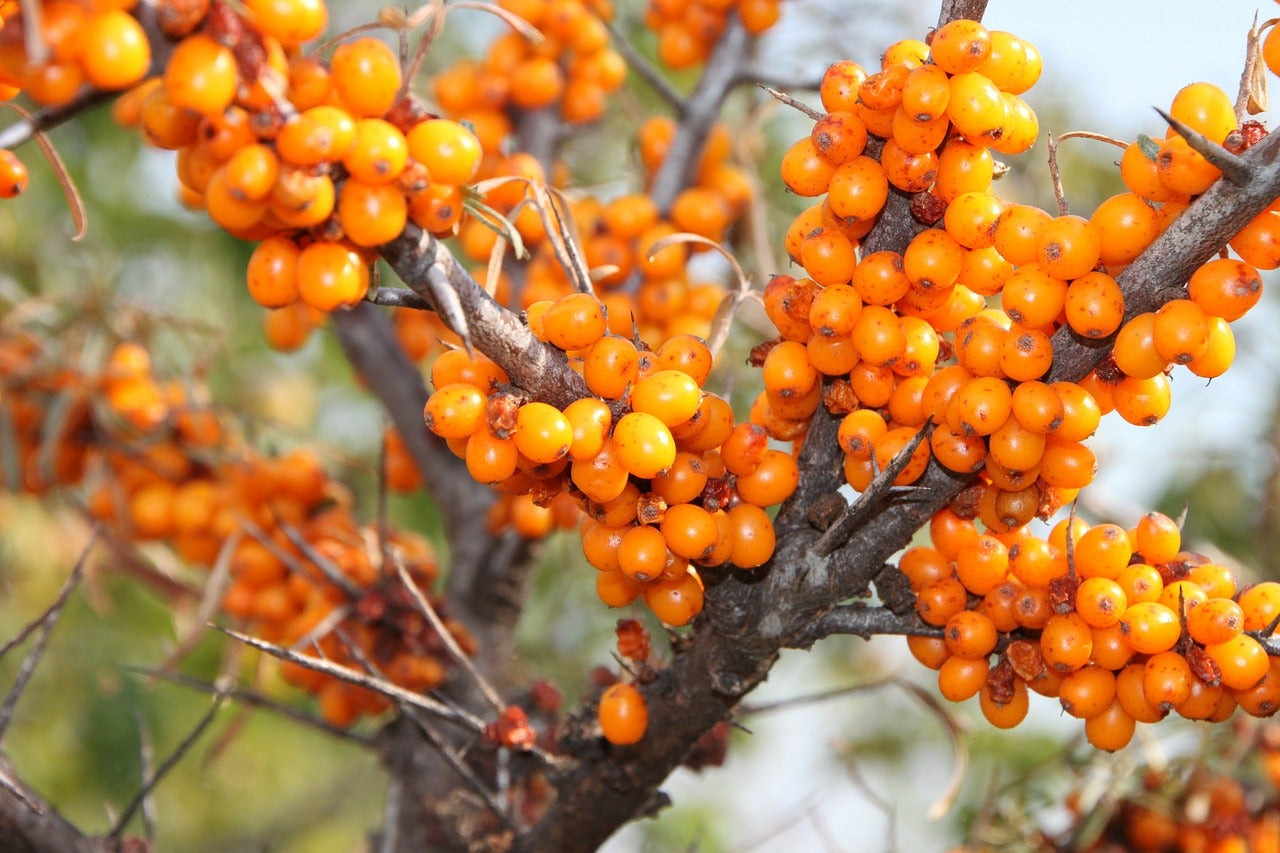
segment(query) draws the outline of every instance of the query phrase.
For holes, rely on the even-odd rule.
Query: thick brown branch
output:
[[[383,256],[404,282],[426,299],[432,299],[427,283],[429,276],[443,274],[458,297],[469,326],[471,340],[475,347],[503,367],[513,382],[536,398],[560,407],[587,395],[588,391],[582,377],[569,368],[563,356],[551,346],[537,339],[517,316],[496,302],[484,290],[437,240],[411,223],[399,237],[382,247]]]
[[[938,25],[940,27],[954,20],[981,20],[987,6],[987,0],[943,0],[940,10]]]
[[[0,849],[8,853],[47,853],[51,851],[66,851],[70,853],[103,853],[119,849],[116,844],[100,839],[87,837],[67,821],[37,794],[25,786],[13,773],[8,761],[0,757]]]
[[[690,185],[707,138],[720,114],[723,102],[741,76],[748,58],[749,36],[736,14],[731,14],[715,50],[705,66],[696,88],[687,99],[678,129],[650,187],[650,195],[660,211],[667,211],[681,191]]]

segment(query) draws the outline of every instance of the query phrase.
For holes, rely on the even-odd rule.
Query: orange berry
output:
[[[604,738],[614,745],[629,745],[639,742],[644,736],[648,723],[648,713],[645,701],[641,693],[633,686],[621,682],[608,687],[601,697],[597,715]]]
[[[363,298],[369,283],[369,271],[367,265],[354,251],[339,243],[319,241],[304,248],[299,254],[296,266],[299,296],[309,305],[323,311],[330,311],[355,304]]]
[[[671,467],[676,455],[676,444],[667,426],[658,418],[651,414],[643,412],[631,412],[621,417],[615,425],[613,439],[619,459],[629,472],[640,478],[649,479]]]
[[[150,66],[151,54],[149,42],[145,33],[138,21],[126,12],[118,9],[111,9],[89,17],[84,24],[78,62],[88,82],[96,88],[112,90],[123,89],[141,80]]]

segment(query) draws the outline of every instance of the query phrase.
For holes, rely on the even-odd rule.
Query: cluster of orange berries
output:
[[[1213,760],[1162,770],[1146,769],[1139,790],[1130,791],[1116,806],[1095,840],[1087,849],[1090,853],[1109,853],[1115,849],[1146,853],[1209,851],[1216,853],[1279,853],[1280,845],[1280,730],[1268,723],[1251,736],[1241,734],[1240,738],[1249,748],[1248,757],[1235,767],[1224,767],[1217,772],[1208,766]]]
[[[563,409],[524,398],[507,386],[507,374],[491,362],[456,349],[439,356],[431,367],[434,390],[424,409],[427,426],[447,441],[475,479],[530,498],[534,504],[551,508],[566,490],[587,516],[580,530],[585,557],[597,570],[597,592],[609,606],[622,606],[640,597],[665,624],[685,625],[702,609],[703,593],[696,567],[730,563],[744,569],[760,566],[773,554],[773,526],[764,508],[784,501],[798,485],[798,470],[793,455],[769,447],[766,432],[750,423],[736,425],[729,402],[702,389],[713,364],[710,351],[702,340],[689,334],[670,338],[655,352],[609,330],[605,307],[595,295],[578,293],[530,306],[528,320],[533,334],[564,351],[575,369],[580,370],[592,395],[575,401]]]
[[[43,0],[38,5],[37,29],[28,36],[31,24],[15,3],[0,5],[0,98],[6,101],[21,92],[39,105],[56,106],[67,103],[85,88],[113,91],[122,90],[140,81],[149,70],[152,59],[151,47],[143,27],[129,12],[136,4],[136,0]]]
[[[781,14],[781,0],[649,0],[644,19],[645,25],[658,34],[657,54],[660,61],[674,69],[686,69],[706,61],[723,33],[730,14],[736,13],[749,35],[758,36],[776,24]]]
[[[503,139],[512,134],[512,114],[558,107],[561,118],[571,123],[595,122],[603,115],[607,96],[623,84],[627,72],[625,61],[611,46],[607,22],[614,16],[611,0],[501,0],[499,7],[514,14],[539,31],[542,37],[534,42],[519,32],[509,32],[492,41],[482,62],[465,60],[440,73],[433,82],[437,102],[444,114],[473,125],[487,152],[498,152]]]
[[[350,493],[326,473],[312,454],[303,450],[268,458],[247,449],[187,384],[156,382],[147,350],[134,342],[117,344],[100,374],[85,374],[41,345],[35,335],[18,332],[0,339],[0,390],[15,436],[16,456],[4,455],[6,486],[39,495],[54,487],[82,489],[88,515],[104,524],[120,542],[166,544],[189,565],[207,570],[222,563],[228,571],[221,609],[266,640],[290,646],[320,629],[314,638],[328,659],[361,669],[360,657],[376,664],[385,677],[408,689],[428,691],[447,676],[445,647],[394,572],[381,566],[384,548],[403,563],[424,596],[436,577],[436,559],[427,541],[413,534],[393,530],[384,544],[355,522]],[[283,677],[317,696],[322,716],[342,726],[387,707],[380,696],[294,664],[284,664]],[[450,631],[464,648],[472,646],[465,629],[446,619]],[[335,626],[357,647],[355,653],[339,639]]]
[[[992,724],[1006,729],[1022,721],[1028,710],[1028,690],[1059,699],[1064,712],[1083,720],[1087,740],[1099,749],[1116,750],[1129,743],[1137,722],[1155,723],[1174,710],[1185,719],[1223,721],[1239,707],[1253,716],[1270,716],[1280,709],[1280,661],[1262,641],[1270,637],[1280,616],[1280,583],[1265,582],[1241,588],[1229,567],[1182,549],[1178,524],[1158,512],[1148,513],[1131,529],[1070,519],[1058,523],[1044,540],[1021,529],[1005,534],[980,533],[975,523],[948,508],[931,521],[932,546],[914,547],[903,554],[898,566],[916,593],[916,609],[924,623],[942,628],[942,638],[910,637],[909,646],[919,661],[938,671],[939,689],[947,699],[958,702],[979,694],[982,713]]]

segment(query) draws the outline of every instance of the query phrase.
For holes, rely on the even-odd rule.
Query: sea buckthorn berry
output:
[[[563,350],[576,350],[591,346],[603,337],[608,327],[603,306],[593,294],[576,293],[561,297],[548,309],[543,319],[545,333],[549,342]]]
[[[992,142],[991,149],[1000,153],[1012,155],[1025,152],[1034,146],[1039,136],[1039,120],[1035,113],[1023,99],[1007,92],[1002,92],[1001,96],[1005,109],[1005,117],[1001,135]]]
[[[834,62],[825,70],[819,89],[819,94],[824,108],[830,113],[841,111],[852,111],[857,102],[859,87],[867,75],[864,69],[856,62],[847,59]]]
[[[1245,262],[1261,269],[1276,269],[1280,264],[1280,214],[1273,210],[1267,210],[1255,217],[1230,239],[1229,245]]]
[[[1208,316],[1208,341],[1202,353],[1188,362],[1186,366],[1191,373],[1204,378],[1214,378],[1225,373],[1234,360],[1236,350],[1234,336],[1226,320],[1220,317]]]
[[[686,503],[669,506],[661,522],[661,532],[669,548],[675,553],[690,560],[697,560],[706,556],[715,544],[718,536],[717,524],[709,512],[701,507]]]
[[[1240,605],[1228,598],[1211,598],[1190,610],[1187,616],[1187,629],[1192,639],[1206,646],[1224,643],[1241,633],[1245,623],[1243,610]]]
[[[309,167],[328,161],[336,161],[345,156],[354,141],[355,123],[344,111],[328,105],[321,105],[310,109],[287,121],[276,137],[276,149],[281,159],[293,165]]]
[[[814,196],[826,190],[831,208],[838,216],[855,221],[871,220],[880,212],[888,198],[888,181],[878,161],[866,156],[859,156],[837,168],[827,177],[827,181]]]
[[[1239,593],[1237,600],[1244,612],[1244,631],[1262,631],[1271,627],[1271,623],[1280,615],[1280,583],[1272,581],[1265,581],[1248,587]]]
[[[881,251],[864,256],[855,268],[850,284],[867,305],[887,306],[892,305],[905,296],[910,287],[911,281],[906,275],[902,256],[895,252]]]
[[[354,179],[348,179],[343,185],[338,197],[337,216],[347,240],[358,246],[367,247],[379,246],[391,241],[402,232],[408,217],[408,207],[404,196],[396,186],[388,184],[365,184]]]
[[[383,42],[373,37],[364,37],[339,44],[332,57],[333,85],[343,104],[357,116],[366,117],[381,116],[391,108],[400,89],[401,75],[399,62],[393,50]]]
[[[304,248],[299,254],[296,266],[299,296],[309,305],[322,311],[329,311],[353,305],[364,297],[369,285],[369,270],[365,263],[354,251],[339,243],[319,241]]]
[[[1147,379],[1127,377],[1112,388],[1115,411],[1129,423],[1141,426],[1150,426],[1160,421],[1167,413],[1171,405],[1171,385],[1168,377],[1162,373]]]
[[[150,66],[151,52],[147,36],[138,21],[126,12],[118,9],[111,9],[89,17],[84,23],[78,62],[88,82],[96,88],[112,90],[123,89],[141,80]]]
[[[700,386],[705,382],[713,366],[713,359],[709,348],[701,338],[690,334],[678,334],[667,339],[658,350],[657,367],[661,370],[677,370],[689,376]]]
[[[343,164],[352,178],[367,184],[387,183],[396,179],[404,170],[408,160],[408,145],[403,133],[393,125],[379,118],[363,118],[355,123],[355,136],[351,146],[343,158]]]
[[[1077,588],[1075,602],[1076,611],[1094,628],[1105,628],[1118,624],[1121,615],[1128,605],[1124,590],[1116,581],[1101,577],[1092,577],[1084,580]]]
[[[972,520],[959,518],[950,508],[945,508],[934,515],[930,522],[930,537],[935,548],[949,560],[955,560],[964,549],[972,546],[979,536],[976,526]]]
[[[564,414],[553,406],[540,402],[530,402],[521,406],[517,416],[517,427],[514,437],[517,450],[535,464],[549,464],[567,456],[573,440],[572,426]]]
[[[1063,405],[1062,421],[1054,431],[1054,437],[1061,441],[1070,442],[1080,442],[1092,435],[1099,425],[1102,413],[1098,404],[1089,392],[1075,383],[1057,382],[1049,385],[1058,395]]]
[[[917,591],[916,609],[922,620],[931,625],[943,627],[952,616],[967,609],[967,590],[960,581],[954,578],[944,578],[928,585]]]
[[[629,472],[618,457],[612,438],[606,438],[599,452],[593,458],[581,460],[575,459],[570,468],[570,479],[592,502],[605,503],[619,497],[627,487]]]
[[[1178,614],[1185,617],[1189,612],[1207,600],[1208,596],[1197,584],[1189,580],[1176,580],[1166,585],[1162,591],[1158,602]]]
[[[620,570],[629,578],[638,583],[645,583],[655,580],[662,572],[667,559],[667,545],[663,535],[656,527],[640,525],[631,527],[623,536],[618,548],[618,561]]]
[[[1275,658],[1271,658],[1268,672],[1256,686],[1246,691],[1227,691],[1223,688],[1218,688],[1229,696],[1233,695],[1239,707],[1252,716],[1259,717],[1272,717],[1280,708],[1280,663]],[[1273,764],[1274,759],[1268,759],[1268,762]],[[1215,719],[1210,715],[1207,719]]]
[[[475,134],[459,123],[445,119],[430,119],[419,123],[410,129],[406,137],[409,154],[413,159],[425,166],[433,182],[456,185],[465,184],[471,181],[478,171],[483,151]]]
[[[1170,116],[1204,135],[1214,142],[1220,144],[1226,139],[1227,135],[1237,127],[1235,108],[1231,98],[1219,88],[1209,83],[1193,83],[1184,87],[1174,96],[1170,109]]]
[[[297,268],[300,247],[287,237],[268,237],[257,246],[248,260],[246,278],[250,295],[257,304],[267,307],[283,307],[297,301],[298,295]]]
[[[850,280],[856,261],[856,255],[852,242],[843,234],[833,229],[823,227],[815,230],[805,237],[801,244],[800,259],[808,275],[820,285],[827,286],[846,283]]]
[[[944,423],[935,427],[930,437],[930,450],[933,457],[942,465],[950,470],[962,473],[973,473],[982,469],[987,453],[986,443],[981,436],[953,430],[948,424]]]
[[[470,384],[456,383],[439,388],[431,395],[424,407],[424,419],[428,428],[437,435],[446,438],[461,438],[471,435],[485,424],[485,395]]]
[[[625,338],[609,336],[600,338],[591,348],[584,359],[584,378],[592,393],[610,399],[619,399],[635,381],[639,370],[639,356],[633,344]]]
[[[1208,344],[1208,319],[1202,308],[1195,302],[1188,299],[1177,299],[1164,304],[1156,313],[1153,329],[1153,341],[1160,357],[1177,364],[1187,364],[1204,351]]]
[[[1163,140],[1163,145],[1156,159],[1157,172],[1161,183],[1168,189],[1180,195],[1197,195],[1208,189],[1221,175],[1221,171],[1188,145],[1179,135]]]
[[[1011,398],[1011,413],[1015,421],[1025,429],[1034,433],[1045,434],[1054,432],[1061,426],[1065,416],[1065,407],[1057,391],[1051,386],[1039,381],[1025,381],[1019,383],[1013,390]]]
[[[874,449],[876,463],[882,471],[917,435],[917,429],[910,427],[899,427],[888,431],[877,442]],[[906,465],[893,481],[893,485],[902,486],[915,482],[924,474],[930,458],[929,443],[922,441],[914,449]]]
[[[652,490],[666,501],[669,507],[694,501],[701,495],[709,479],[709,472],[700,455],[684,451],[677,453],[675,461],[669,471],[652,478]]]
[[[1072,330],[1084,337],[1095,339],[1105,338],[1120,327],[1124,316],[1124,297],[1116,280],[1104,272],[1090,272],[1070,282],[1065,295],[1064,308],[1067,322]]]
[[[822,156],[811,137],[804,137],[793,144],[783,156],[781,164],[781,177],[791,191],[803,197],[816,197],[827,191],[837,167]]]
[[[1113,356],[1117,366],[1129,376],[1141,379],[1147,379],[1164,372],[1169,363],[1155,347],[1155,313],[1147,312],[1136,316],[1124,324],[1116,338]]]
[[[1114,524],[1100,524],[1089,529],[1074,544],[1073,557],[1076,570],[1082,578],[1101,578],[1114,579],[1128,566],[1132,551],[1132,545],[1125,530]]]
[[[1088,624],[1081,615],[1073,611],[1063,614],[1056,614],[1050,617],[1042,630],[1041,637],[1041,651],[1046,665],[1061,673],[1067,673],[1080,668],[1088,663],[1092,650],[1092,633]]]
[[[1015,204],[1006,208],[997,219],[993,233],[993,246],[1006,261],[1017,266],[1029,263],[1035,260],[1042,233],[1052,220],[1048,213],[1036,207]]]
[[[990,681],[983,687],[979,695],[981,709],[984,716],[991,725],[1003,729],[1014,728],[1025,719],[1029,706],[1029,701],[1026,682],[1015,678],[1013,682],[1013,692],[1006,702],[997,701],[993,696]]]
[[[973,610],[963,610],[949,618],[941,634],[952,654],[960,657],[984,658],[996,648],[997,633],[995,624],[988,616]]]
[[[992,377],[980,377],[972,380],[956,392],[948,408],[947,420],[954,430],[983,436],[992,434],[1009,420],[1012,408],[1012,394],[1008,386],[1003,380]]]
[[[933,184],[937,171],[937,156],[928,146],[928,142],[911,138],[908,134],[918,133],[929,134],[930,130],[916,131],[913,127],[898,132],[905,137],[909,146],[925,150],[913,152],[901,145],[894,139],[887,140],[881,153],[881,167],[888,182],[896,188],[907,193],[923,192]],[[935,123],[945,132],[945,119],[940,119]],[[945,133],[935,133],[939,140]]]
[[[1123,193],[1112,196],[1101,203],[1091,216],[1089,221],[1099,240],[1099,261],[1109,266],[1118,266],[1127,264],[1138,257],[1160,232],[1159,221],[1155,210],[1140,196],[1134,193]]]
[[[1205,651],[1210,659],[1217,665],[1221,675],[1222,684],[1229,689],[1242,691],[1254,688],[1267,674],[1270,666],[1267,652],[1257,640],[1246,634],[1239,634],[1224,642],[1205,646]]]
[[[815,152],[834,167],[850,161],[862,154],[867,140],[867,131],[863,122],[852,112],[838,111],[829,113],[816,122],[810,137]]]
[[[729,528],[732,533],[732,546],[729,562],[741,569],[752,569],[764,564],[773,554],[776,542],[773,524],[763,509],[752,504],[743,503],[728,511]]]
[[[698,411],[702,393],[696,382],[685,373],[675,370],[659,370],[638,381],[632,389],[630,401],[634,411],[646,413],[655,417],[669,427],[685,422]]]
[[[258,201],[266,199],[274,190],[279,174],[279,161],[273,149],[265,145],[256,144],[246,146],[238,151],[226,164],[223,178],[227,189],[233,196],[248,201]]]
[[[1035,380],[1047,373],[1053,361],[1053,351],[1052,344],[1047,334],[1037,329],[1014,327],[1007,336],[999,354],[999,365],[1002,374],[1009,379],[1020,383]]]
[[[795,458],[791,454],[769,448],[764,454],[760,462],[750,474],[739,477],[736,484],[738,492],[744,501],[760,506],[771,506],[782,502],[792,494],[798,485],[799,471]]]
[[[965,251],[947,231],[928,229],[913,238],[903,254],[903,265],[905,274],[913,286],[927,290],[946,288],[955,283],[960,273]]]
[[[999,135],[1006,116],[1005,105],[996,86],[984,75],[973,71],[954,74],[950,81],[950,96],[947,109],[947,115],[954,127],[970,141],[979,144],[990,142]]]
[[[989,34],[990,44],[990,53],[985,63],[977,69],[995,83],[1001,90],[1014,94],[1021,94],[1031,88],[1039,78],[1042,70],[1042,59],[1036,48],[1026,41],[1006,31],[991,30]]]
[[[702,611],[704,600],[702,582],[694,572],[688,571],[675,578],[663,578],[645,587],[643,594],[645,603],[659,620],[668,625],[679,627],[687,624]]]
[[[898,568],[907,579],[914,591],[918,591],[925,586],[943,578],[952,577],[954,573],[950,562],[936,549],[925,546],[916,546],[905,551],[899,560]]]
[[[1121,626],[1130,647],[1140,654],[1154,654],[1171,649],[1177,642],[1181,634],[1181,624],[1175,611],[1164,605],[1153,601],[1131,603],[1121,618]]]
[[[671,467],[677,451],[675,441],[666,425],[654,415],[642,412],[631,412],[621,417],[615,425],[613,437],[619,459],[631,474],[648,480]]]
[[[518,462],[519,452],[511,439],[498,438],[486,427],[477,430],[468,437],[465,450],[465,460],[468,471],[474,480],[487,484],[497,484],[509,478],[515,473]]]
[[[639,742],[644,736],[648,723],[648,711],[643,695],[633,686],[623,683],[616,683],[607,688],[601,697],[597,714],[604,739],[615,745],[629,745]]]
[[[911,69],[906,63],[890,63],[883,66],[882,71],[869,75],[859,87],[859,99],[861,104],[871,110],[881,111],[896,108],[900,103],[904,86]]]
[[[867,305],[860,313],[851,334],[853,342],[865,365],[876,367],[885,367],[894,364],[905,353],[907,342],[899,317],[890,309],[876,305]],[[882,403],[887,403],[887,394]]]
[[[994,173],[994,162],[990,151],[985,147],[960,137],[952,137],[941,149],[938,162],[938,173],[933,193],[943,201],[949,203],[963,193],[988,191],[992,182]]]
[[[968,249],[988,248],[992,246],[995,223],[1006,206],[1004,202],[986,192],[969,192],[958,195],[948,204],[944,217],[946,232],[958,243]],[[958,278],[963,281],[963,259],[969,253],[964,253]]]
[[[1105,670],[1119,671],[1130,661],[1134,653],[1125,640],[1119,622],[1106,628],[1092,628],[1093,647],[1090,661]]]
[[[960,551],[957,557],[955,569],[956,576],[969,591],[977,595],[985,595],[1006,579],[1009,565],[1009,555],[1007,547],[996,537],[989,535],[982,535],[970,546]]]
[[[938,680],[939,692],[948,700],[954,702],[962,702],[977,694],[986,683],[990,669],[989,661],[984,657],[973,658],[950,655],[935,668],[939,671]],[[923,638],[910,637],[908,641],[918,640]],[[965,611],[956,616],[960,616],[973,611]],[[928,665],[927,658],[921,662]]]
[[[237,67],[232,51],[206,35],[196,34],[182,39],[171,54],[164,73],[164,85],[170,101],[176,105],[203,114],[213,114],[225,110],[235,98],[238,79]]]
[[[1204,264],[1193,273],[1188,283],[1189,298],[1208,314],[1230,321],[1238,319],[1257,303],[1262,293],[1262,279],[1255,268],[1243,262],[1231,259],[1215,259]]]
[[[1162,710],[1167,711],[1184,702],[1190,696],[1192,683],[1195,679],[1185,657],[1177,652],[1166,651],[1152,655],[1144,665],[1143,688],[1144,696],[1148,702]]]
[[[612,421],[612,415],[608,405],[599,400],[589,397],[576,400],[564,409],[564,415],[571,425],[572,431],[572,441],[569,454],[574,461],[585,461],[595,458],[603,448],[607,433]]]
[[[1060,684],[1058,697],[1064,711],[1074,717],[1087,720],[1093,719],[1106,711],[1114,703],[1116,689],[1114,673],[1100,666],[1086,666],[1067,675]]]
[[[960,19],[947,23],[935,32],[930,42],[931,58],[940,69],[951,75],[977,70],[991,58],[992,37],[985,27],[977,21]]]

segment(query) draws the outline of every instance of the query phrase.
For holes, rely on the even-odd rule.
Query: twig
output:
[[[404,793],[404,786],[397,776],[393,775],[389,778],[383,815],[382,830],[380,834],[378,852],[383,853],[393,853],[400,848],[398,836],[401,810]]]
[[[216,685],[175,672],[155,668],[124,666],[124,670],[214,695],[221,693],[228,699],[244,705],[269,711],[334,737],[354,743],[366,748],[374,748],[374,743],[371,738],[344,728],[337,727],[304,712],[281,704],[259,692],[243,687],[232,687],[220,688]]]
[[[107,837],[111,839],[118,839],[136,812],[143,807],[157,785],[177,764],[214,720],[225,699],[225,694],[220,691],[214,696],[209,708],[194,728],[165,760],[159,765],[134,798],[122,812]]]
[[[274,506],[268,503],[268,507],[277,523],[277,527],[295,547],[297,547],[304,557],[314,565],[324,578],[342,590],[352,599],[358,598],[362,593],[359,587],[349,578],[330,560],[315,550],[305,537],[290,524],[281,519],[275,510]],[[253,524],[246,519],[245,524]]]
[[[434,311],[434,305],[409,288],[380,287],[375,289],[371,289],[365,297],[365,301],[378,305],[419,310]]]
[[[916,434],[873,479],[860,496],[847,506],[840,517],[827,529],[813,546],[811,553],[820,558],[828,556],[840,547],[860,524],[873,513],[880,503],[889,497],[893,488],[893,482],[910,462],[915,451],[932,431],[932,423],[921,428]]]
[[[154,751],[152,742],[141,713],[139,707],[135,705],[133,716],[139,741],[140,781],[145,789],[147,780],[153,772]],[[141,816],[144,828],[144,837],[148,839],[155,839],[156,809],[154,799],[149,790],[141,803]]]
[[[48,639],[73,590],[82,578],[87,558],[99,536],[100,528],[95,526],[88,541],[55,599],[31,627],[20,632],[19,637],[24,638],[35,630],[39,632],[35,642],[21,665],[13,686],[0,706],[0,739],[2,739],[11,720],[17,702],[33,674],[46,647]],[[4,652],[13,647],[11,643],[5,647]]]
[[[212,625],[215,629],[238,641],[275,657],[336,678],[353,685],[371,690],[395,702],[402,703],[436,716],[479,735],[485,728],[481,719],[464,710],[451,708],[439,701],[413,693],[383,679],[370,677],[349,668],[324,659],[298,653],[291,650],[218,625]]]
[[[622,55],[629,67],[636,71],[639,75],[655,92],[663,100],[675,111],[678,117],[683,116],[687,106],[685,99],[672,85],[661,70],[654,65],[642,54],[634,46],[630,41],[618,31],[611,21],[601,18],[618,53]]]
[[[980,21],[985,12],[988,0],[943,0],[940,10],[938,25],[940,27],[954,20],[969,20]]]
[[[1055,137],[1051,133],[1046,136],[1047,157],[1051,180],[1058,206],[1059,214],[1064,216],[1068,214],[1069,210],[1062,183],[1057,155],[1057,148],[1063,141],[1073,138],[1081,138],[1104,142],[1123,148],[1127,147],[1126,143],[1117,139],[1102,134],[1089,131],[1070,131]]]
[[[1201,155],[1210,163],[1218,168],[1226,179],[1237,186],[1244,186],[1253,179],[1254,173],[1249,163],[1240,156],[1229,151],[1159,108],[1155,108],[1156,112],[1184,139],[1189,147]]]
[[[796,636],[794,646],[803,648],[822,638],[834,635],[853,635],[868,639],[874,635],[892,635],[938,637],[943,636],[943,629],[925,624],[913,611],[903,615],[896,614],[887,608],[859,602],[835,607],[815,617],[806,629]]]
[[[497,691],[478,670],[470,659],[462,650],[427,597],[419,589],[412,579],[399,556],[393,557],[398,576],[402,584],[410,593],[419,610],[427,619],[449,652],[470,676],[486,700],[499,715],[506,709],[506,705]]]
[[[780,91],[763,83],[757,82],[756,86],[761,89],[780,102],[797,110],[816,122],[825,117],[825,113],[819,111],[796,99],[790,95]]]
[[[741,705],[738,713],[743,716],[764,714],[778,711],[782,711],[825,702],[861,693],[877,690],[895,682],[894,677],[888,676],[868,682],[864,682],[812,693],[767,702]]]

